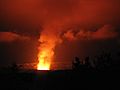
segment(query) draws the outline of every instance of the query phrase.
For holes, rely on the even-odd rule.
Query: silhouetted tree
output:
[[[85,58],[84,70],[86,71],[90,71],[92,69],[90,61],[90,57],[89,56]]]
[[[80,59],[77,57],[75,57],[75,59],[72,63],[72,68],[75,70],[79,70],[80,68],[81,62],[80,64]]]

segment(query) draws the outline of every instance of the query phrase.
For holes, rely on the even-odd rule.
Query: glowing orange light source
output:
[[[38,61],[39,61],[37,65],[37,70],[50,70],[52,61],[53,61],[54,53],[54,49],[56,45],[56,39],[55,38],[48,35],[48,33],[46,36],[46,33],[42,33],[39,40],[40,44],[38,48],[38,52],[39,50],[38,55]]]
[[[50,70],[50,68],[52,60],[54,54],[53,49],[49,46],[47,45],[49,44],[45,45],[47,44],[43,44],[43,46],[42,44],[39,52],[38,55],[38,60],[39,62],[37,66],[37,70]]]
[[[47,49],[46,51],[41,51],[38,56],[38,60],[39,62],[37,66],[37,69],[40,70],[50,70],[50,65],[49,58],[49,54],[47,53]]]
[[[37,70],[50,70],[50,68],[49,64],[44,62],[44,60],[40,60],[40,61],[37,67]]]

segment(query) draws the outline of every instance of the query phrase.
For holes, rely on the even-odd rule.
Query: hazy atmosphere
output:
[[[6,66],[14,62],[18,63],[19,64],[31,64],[40,62],[39,57],[44,53],[45,53],[50,56],[44,56],[48,58],[46,59],[54,69],[61,68],[63,69],[72,67],[71,66],[72,60],[77,56],[83,59],[87,56],[94,56],[104,51],[109,52],[114,52],[119,51],[120,45],[120,0],[0,0],[0,65],[1,67]]]

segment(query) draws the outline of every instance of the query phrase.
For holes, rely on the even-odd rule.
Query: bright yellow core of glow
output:
[[[50,61],[49,54],[48,56],[45,52],[41,52],[43,53],[39,54],[38,59],[39,62],[37,66],[37,70],[50,70]]]

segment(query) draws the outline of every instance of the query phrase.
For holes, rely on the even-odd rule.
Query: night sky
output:
[[[120,45],[120,39],[119,41],[120,35],[120,0],[0,0],[0,67],[5,66],[14,62],[19,63],[38,63],[37,59],[38,49],[40,42],[38,41],[42,34],[46,35],[56,43],[54,50],[55,53],[53,63],[57,63],[55,67],[63,68],[67,67],[63,64],[70,64],[76,55],[77,57],[83,58],[87,56],[94,56],[102,52],[103,51],[110,52],[114,52],[119,51]]]

